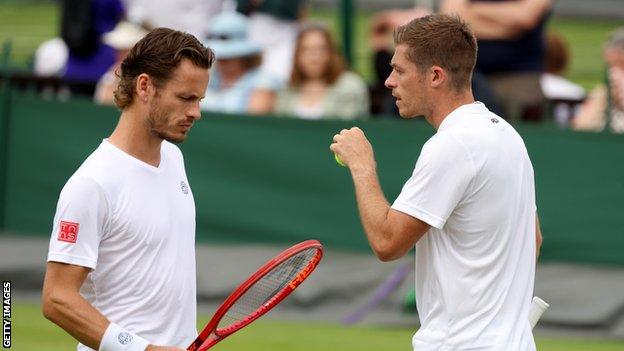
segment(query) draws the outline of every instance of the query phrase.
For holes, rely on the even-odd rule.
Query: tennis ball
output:
[[[335,157],[335,161],[341,166],[346,167],[346,166],[343,162],[341,158],[336,154],[334,154]]]

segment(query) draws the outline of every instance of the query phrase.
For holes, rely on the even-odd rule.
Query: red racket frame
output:
[[[203,351],[213,346],[228,336],[248,325],[266,313],[282,301],[304,281],[314,270],[320,261],[323,255],[323,246],[316,240],[308,240],[293,246],[287,249],[266,263],[260,268],[249,278],[234,290],[230,295],[217,310],[212,318],[196,339],[187,349],[189,351]],[[310,248],[317,248],[318,250],[316,254],[308,264],[293,280],[267,302],[247,317],[223,329],[217,335],[216,331],[218,324],[235,302],[258,281],[277,266],[295,255]],[[210,337],[212,333],[214,336]]]

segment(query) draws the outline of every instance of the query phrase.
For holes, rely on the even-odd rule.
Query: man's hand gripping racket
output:
[[[321,260],[323,253],[323,246],[317,240],[309,240],[298,244],[284,251],[269,261],[238,287],[220,306],[210,321],[195,340],[186,350],[193,351],[203,351],[210,348],[228,336],[248,325],[266,313],[278,304],[297,288],[313,271]]]

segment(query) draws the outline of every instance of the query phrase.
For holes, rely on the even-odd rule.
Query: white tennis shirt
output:
[[[49,249],[48,261],[62,262],[87,267],[92,269],[81,289],[81,294],[109,320],[155,344],[187,347],[196,337],[196,282],[194,241],[195,237],[195,209],[193,196],[186,176],[182,154],[178,148],[169,142],[162,141],[160,167],[153,167],[131,156],[104,140],[68,181],[61,192],[56,211]],[[77,350],[92,350],[80,343]]]
[[[533,168],[523,141],[511,125],[488,110],[482,103],[477,102],[459,107],[444,119],[435,135],[429,139],[423,147],[411,177],[391,207],[428,223],[432,228],[416,243],[416,287],[417,305],[421,326],[412,339],[414,350],[514,351],[536,350],[528,317],[533,290],[535,266],[535,230],[536,210]]]

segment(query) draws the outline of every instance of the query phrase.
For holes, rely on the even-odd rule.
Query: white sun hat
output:
[[[141,26],[127,21],[120,21],[113,30],[104,34],[102,38],[104,43],[118,50],[129,50],[141,39],[149,32]]]
[[[246,17],[241,14],[234,12],[223,12],[215,18],[210,26],[208,39],[204,44],[214,50],[217,59],[226,59],[244,57],[261,53],[261,47],[248,39],[248,22]]]

